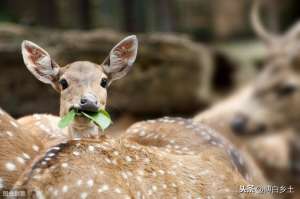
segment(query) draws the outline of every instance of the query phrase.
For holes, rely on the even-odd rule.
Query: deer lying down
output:
[[[28,190],[29,198],[72,198],[76,197],[81,198],[215,198],[252,198],[271,198],[267,195],[259,194],[240,193],[240,186],[245,186],[252,183],[250,172],[246,166],[243,159],[230,143],[220,137],[211,129],[203,125],[194,123],[190,120],[175,118],[165,118],[154,120],[138,123],[128,129],[128,133],[116,139],[105,136],[95,139],[80,139],[70,140],[49,148],[47,152],[39,154],[34,163],[28,166],[16,181],[14,189],[23,189]],[[136,136],[142,138],[137,141]],[[141,142],[145,137],[145,142]],[[186,135],[183,137],[179,134]]]
[[[266,184],[262,176],[241,156],[230,143],[209,128],[183,119],[164,119],[156,121],[149,121],[150,126],[146,124],[136,124],[123,136],[118,139],[97,136],[98,132],[92,125],[78,117],[75,122],[68,130],[68,137],[65,141],[64,132],[58,132],[52,125],[46,126],[41,122],[33,125],[35,129],[32,134],[40,140],[47,151],[42,151],[35,156],[35,161],[28,166],[15,182],[15,189],[24,188],[34,192],[28,192],[40,198],[72,198],[75,194],[83,198],[89,197],[94,198],[102,197],[115,198],[119,197],[144,198],[171,198],[172,196],[180,198],[221,198],[258,198],[263,196],[239,193],[240,185],[254,184]],[[80,98],[85,92],[97,93],[100,101],[106,101],[106,90],[101,88],[104,75],[107,83],[122,76],[128,71],[128,66],[134,61],[137,44],[134,36],[120,42],[110,53],[110,62],[105,61],[106,65],[100,66],[86,62],[76,62],[63,68],[59,69],[44,50],[30,42],[23,42],[23,54],[26,65],[35,76],[42,81],[50,84],[61,92],[61,116],[70,108],[81,102]],[[145,144],[134,137],[144,135],[148,140]],[[111,65],[118,68],[116,73],[107,73],[108,69]],[[59,143],[55,146],[49,147],[53,137]],[[85,140],[69,140],[78,137]],[[44,119],[37,116],[31,116],[39,120]],[[81,75],[82,71],[90,71]],[[87,140],[91,137],[96,139]],[[264,194],[263,198],[269,197]],[[156,145],[161,142],[160,146]],[[87,167],[92,169],[86,170]]]
[[[194,121],[201,121],[218,129],[229,137],[233,137],[233,133],[243,139],[236,142],[241,146],[250,145],[252,153],[256,159],[258,159],[267,172],[270,162],[274,162],[271,155],[262,151],[264,148],[270,151],[270,143],[273,143],[273,152],[280,148],[284,150],[280,153],[282,160],[288,161],[280,165],[277,160],[278,169],[269,176],[278,179],[280,184],[291,167],[296,173],[300,173],[300,167],[298,163],[300,159],[299,155],[291,159],[291,153],[295,154],[299,154],[300,148],[296,143],[300,143],[299,135],[300,105],[300,55],[299,57],[300,42],[297,37],[300,31],[300,23],[298,23],[284,35],[275,35],[268,33],[260,22],[258,13],[260,5],[260,1],[256,1],[253,7],[251,16],[253,26],[259,36],[265,42],[268,54],[265,62],[265,66],[258,78],[236,94],[224,101],[196,116]],[[250,139],[254,137],[267,133],[273,133],[282,131],[282,135],[266,136],[259,139]],[[297,178],[294,172],[290,171],[290,176]],[[282,165],[286,166],[283,171]],[[263,143],[268,144],[263,147]],[[252,147],[258,145],[261,147]],[[280,142],[281,146],[277,146]],[[264,153],[265,157],[261,157]]]
[[[22,126],[15,120],[2,110],[0,108],[0,142],[1,140],[0,149],[0,190],[8,190],[13,187],[14,184],[25,168],[31,165],[37,155],[43,150],[44,150],[42,142],[38,138],[34,136],[29,132],[22,130]],[[0,192],[0,196],[2,196],[2,192]]]

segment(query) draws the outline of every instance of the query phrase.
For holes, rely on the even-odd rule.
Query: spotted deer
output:
[[[246,160],[234,146],[217,132],[205,125],[197,123],[187,119],[177,118],[165,118],[140,122],[133,125],[121,136],[117,138],[102,136],[97,139],[93,138],[81,138],[61,140],[54,145],[46,146],[34,132],[28,130],[4,112],[0,111],[0,166],[0,192],[2,197],[9,193],[19,193],[18,198],[143,198],[246,198],[250,199],[259,198],[273,198],[267,194],[249,193],[246,188],[254,184],[258,186],[267,183],[257,179],[258,174],[249,167]]]
[[[39,80],[44,83],[49,84],[60,93],[60,117],[66,115],[70,109],[75,108],[82,111],[88,111],[95,112],[101,109],[105,109],[107,97],[107,88],[112,82],[125,76],[130,70],[136,58],[138,46],[138,41],[136,36],[129,36],[118,43],[110,52],[108,56],[101,65],[86,61],[80,61],[74,62],[61,68],[50,56],[46,51],[37,45],[29,41],[22,42],[22,53],[24,62],[30,72]],[[56,117],[41,115],[36,115],[20,119],[20,122],[31,129],[36,129],[39,134],[46,139],[51,137],[55,131],[57,135],[63,137],[67,134],[69,138],[97,137],[100,131],[96,125],[85,118],[77,115],[74,122],[69,126],[67,131],[62,131],[56,128],[58,120]],[[33,121],[38,122],[38,125],[33,124]],[[51,124],[46,124],[47,120]]]
[[[248,193],[246,187],[251,184],[260,185],[266,185],[265,181],[259,170],[255,169],[255,165],[250,164],[244,156],[228,141],[217,132],[206,126],[189,120],[178,118],[164,118],[162,119],[141,122],[133,125],[121,136],[117,138],[112,138],[108,136],[95,137],[88,131],[87,135],[80,132],[80,136],[74,138],[72,133],[68,139],[61,139],[53,145],[47,144],[53,140],[46,136],[41,139],[39,132],[31,131],[26,135],[27,127],[23,132],[19,126],[19,137],[33,138],[25,143],[31,147],[20,150],[20,146],[17,141],[13,143],[8,143],[11,151],[21,151],[26,154],[39,147],[38,153],[31,156],[32,160],[19,169],[14,163],[14,171],[18,171],[12,179],[13,185],[12,190],[26,190],[27,198],[73,198],[77,196],[81,198],[250,198],[271,198],[271,196],[252,193]],[[30,42],[24,42],[23,47],[24,60],[27,66],[37,78],[46,83],[50,83],[54,88],[62,90],[60,94],[64,97],[70,84],[70,76],[65,76],[70,69],[91,69],[96,66],[81,62],[65,68],[60,74],[59,78],[51,76],[61,70],[53,66],[57,66],[43,49]],[[55,128],[51,129],[46,126],[42,126],[42,130],[55,137],[60,136],[64,137],[62,132],[57,133]],[[67,110],[75,104],[62,100],[63,105],[69,104],[62,110]],[[39,127],[47,124],[40,121]],[[0,173],[4,175],[7,170],[3,169]],[[99,82],[99,76],[95,76],[95,81]],[[78,96],[69,95],[78,100]],[[49,122],[53,122],[55,118],[50,118]],[[6,161],[11,161],[12,157],[8,157]],[[127,49],[132,49],[130,44]],[[74,102],[73,98],[68,100]],[[123,55],[121,52],[116,55]],[[112,54],[116,53],[112,50]]]
[[[41,150],[37,153],[31,146],[40,145],[40,139],[27,140],[28,148],[16,143],[20,142],[8,143],[10,151],[24,153],[34,157],[31,162],[25,163],[23,168],[16,165],[17,159],[10,157],[10,165],[0,171],[0,175],[5,175],[4,171],[11,171],[7,175],[16,172],[15,180],[11,190],[25,191],[27,198],[129,198],[217,198],[232,198],[236,199],[243,198],[273,198],[267,194],[248,193],[245,188],[254,183],[250,171],[247,167],[243,158],[231,143],[207,126],[183,118],[163,118],[155,120],[143,121],[132,126],[121,136],[117,138],[112,138],[108,136],[102,136],[97,139],[92,138],[68,139],[48,148]],[[17,134],[25,139],[28,135],[21,131]],[[9,122],[0,117],[1,124]],[[7,188],[3,181],[3,187]]]
[[[31,165],[38,153],[44,149],[43,144],[39,139],[39,138],[34,136],[30,131],[23,131],[22,126],[18,122],[5,112],[1,108],[0,110],[0,166],[0,190],[8,190],[12,188],[17,179],[28,165]],[[0,197],[3,198],[3,192],[0,192]]]
[[[300,41],[298,38],[300,31],[300,23],[298,23],[283,35],[276,35],[268,32],[261,23],[259,16],[259,10],[261,6],[261,1],[255,1],[251,13],[251,20],[255,31],[265,44],[267,51],[267,55],[263,70],[254,81],[230,97],[207,110],[197,115],[194,119],[215,127],[222,132],[232,140],[236,140],[236,143],[242,148],[248,146],[254,157],[268,169],[271,164],[278,170],[272,173],[269,177],[283,180],[282,176],[287,173],[295,179],[295,172],[299,173],[300,169],[299,165],[299,157],[290,155],[295,153],[299,155],[299,144],[300,138],[299,133],[300,105],[300,56],[299,52],[300,46]],[[262,135],[271,131],[274,135]],[[269,154],[268,151],[273,151],[273,154]],[[292,172],[288,169],[293,168]],[[283,163],[282,161],[288,161]]]

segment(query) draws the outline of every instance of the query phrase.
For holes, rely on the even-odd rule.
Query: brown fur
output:
[[[32,135],[30,131],[23,130],[21,125],[7,114],[0,109],[0,164],[0,190],[7,190],[11,188],[24,169],[30,165],[39,152],[43,151],[44,149],[42,142],[33,135]]]
[[[85,61],[80,61],[74,62],[63,67],[59,67],[46,51],[37,45],[29,41],[24,41],[22,44],[22,51],[24,62],[28,69],[36,78],[45,83],[52,85],[52,87],[60,93],[60,116],[62,117],[66,115],[71,108],[80,108],[80,102],[82,98],[88,95],[96,99],[97,108],[105,109],[107,97],[107,86],[113,81],[121,78],[126,75],[131,68],[136,58],[138,43],[136,36],[129,36],[122,40],[113,48],[108,56],[101,65]],[[84,117],[80,116],[76,116],[75,121],[70,125],[68,130],[69,138],[90,137],[95,137],[99,136],[100,132],[97,126]],[[107,82],[106,86],[102,86],[103,79]],[[62,85],[62,81],[66,82],[66,88]]]
[[[209,128],[200,124],[196,124],[189,120],[165,118],[157,120],[139,123],[132,126],[125,135],[117,139],[110,138],[105,136],[99,139],[87,140],[69,141],[53,148],[37,160],[30,170],[24,172],[15,185],[15,188],[24,188],[31,194],[41,198],[71,198],[75,196],[93,198],[210,198],[269,198],[269,195],[239,193],[240,185],[246,185],[250,183],[239,171],[240,164],[224,149],[234,150],[228,142],[222,138],[215,137],[215,132]],[[140,140],[134,139],[142,135]],[[148,141],[141,142],[145,137]],[[169,138],[174,134],[173,140]],[[141,132],[146,131],[145,135]]]
[[[299,131],[300,107],[300,74],[299,49],[300,43],[296,36],[300,33],[299,22],[285,34],[281,35],[275,35],[267,32],[259,20],[258,11],[261,2],[257,0],[252,12],[252,19],[253,25],[257,33],[266,44],[267,51],[267,55],[264,68],[258,78],[251,83],[245,88],[227,99],[195,117],[195,121],[201,121],[218,129],[242,148],[247,148],[264,169],[265,173],[272,179],[273,183],[284,184],[289,183],[299,177],[299,175],[295,176],[290,169],[294,165],[294,161],[291,157],[291,153],[295,153],[291,140],[299,143],[299,136],[297,136]],[[231,127],[232,121],[241,117],[246,118],[246,123],[244,133],[239,135],[245,135],[236,138]],[[265,133],[272,133],[275,135],[261,135]]]

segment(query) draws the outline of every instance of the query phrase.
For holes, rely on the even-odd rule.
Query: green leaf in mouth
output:
[[[60,127],[58,128],[63,128],[67,127],[70,123],[74,121],[76,115],[84,116],[85,117],[92,121],[98,126],[100,127],[102,131],[109,127],[109,126],[112,122],[109,113],[104,110],[100,110],[97,112],[84,112],[73,109],[61,119],[58,125]]]
[[[95,112],[82,112],[83,115],[91,120],[102,129],[102,131],[109,127],[109,126],[112,122],[110,117],[108,113],[104,110],[98,110],[100,111],[93,113]]]
[[[60,128],[64,128],[68,126],[75,118],[76,113],[74,109],[73,109],[69,112],[67,113],[69,114],[67,114],[59,121],[58,126]]]

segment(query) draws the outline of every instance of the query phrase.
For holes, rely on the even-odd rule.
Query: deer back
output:
[[[33,160],[42,149],[43,151],[43,146],[39,139],[33,136],[30,132],[24,131],[23,127],[14,119],[2,110],[0,108],[0,142],[1,140],[0,149],[0,189],[6,190],[10,189],[24,170],[31,164]]]
[[[152,122],[156,129],[149,133],[149,138],[154,139],[156,144],[144,143],[125,135],[115,139],[104,136],[99,139],[69,140],[51,148],[32,165],[31,169],[24,173],[15,185],[16,189],[21,188],[27,190],[31,197],[52,198],[72,198],[76,195],[82,198],[210,198],[242,198],[258,198],[262,196],[239,193],[239,187],[249,183],[239,170],[226,149],[227,144],[210,135],[209,128],[203,127],[200,131],[211,137],[211,141],[217,144],[208,144],[206,139],[195,141],[199,130],[190,121],[182,120],[168,120],[167,125],[163,122],[157,120]],[[138,123],[132,127],[134,132],[144,124]],[[173,137],[174,132],[179,132],[187,137]],[[192,146],[188,148],[183,148],[188,142]],[[226,148],[216,147],[220,144]],[[174,146],[169,149],[168,144]],[[168,127],[168,123],[174,123]]]

